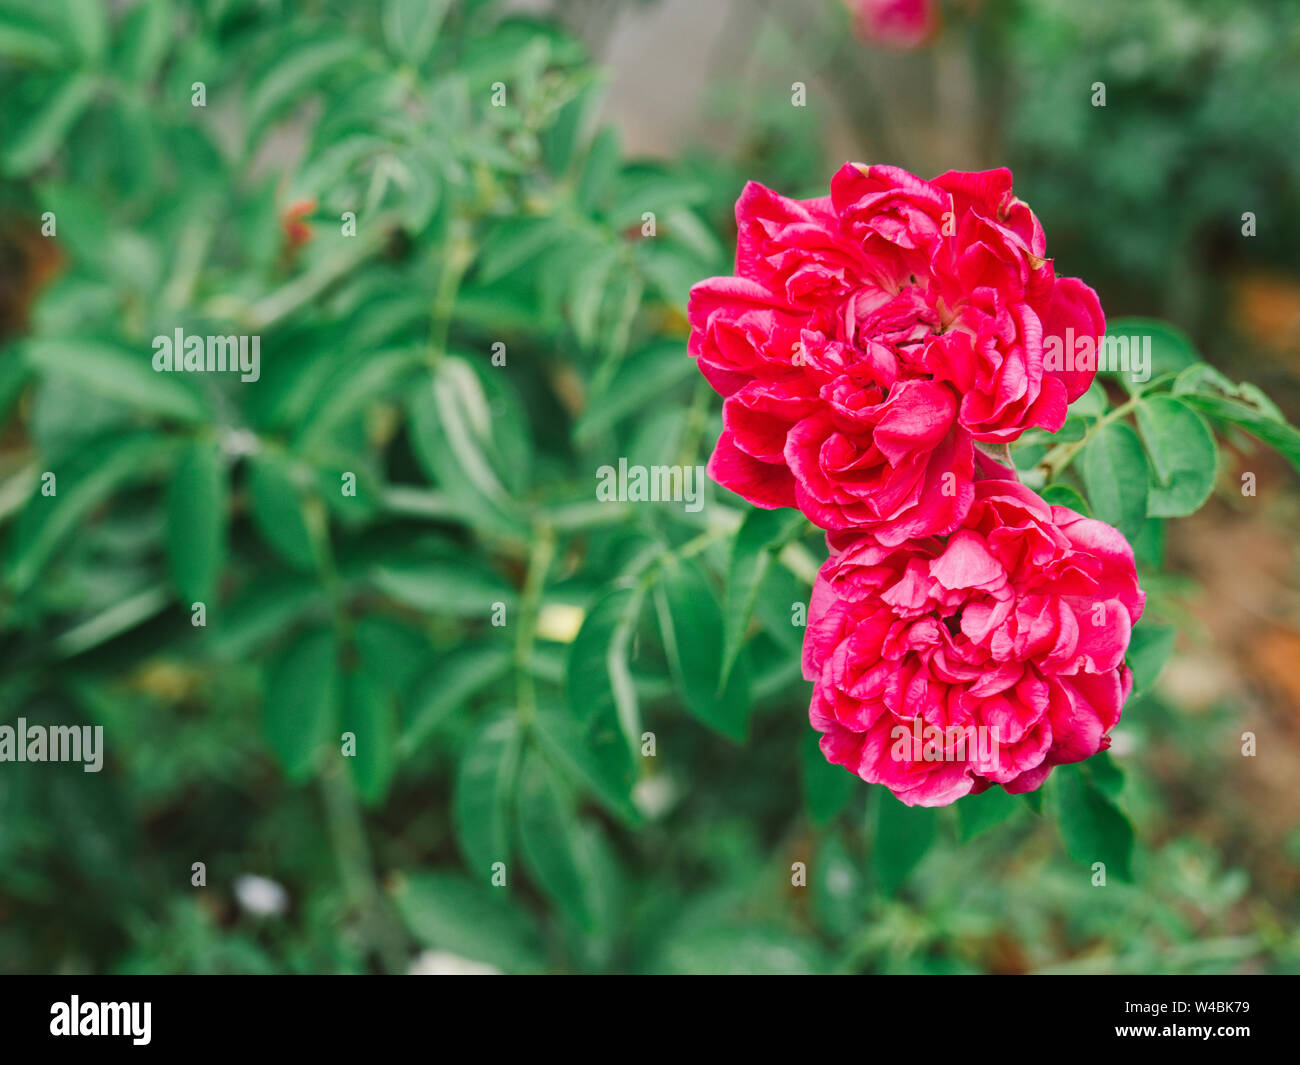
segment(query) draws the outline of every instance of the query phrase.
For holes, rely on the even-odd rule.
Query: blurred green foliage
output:
[[[994,792],[941,811],[912,810],[823,762],[808,727],[797,616],[825,547],[805,521],[754,510],[708,485],[704,509],[594,502],[595,471],[605,463],[694,465],[704,460],[719,429],[718,403],[685,354],[687,290],[696,279],[729,270],[729,206],[755,159],[627,160],[614,130],[596,125],[602,76],[559,24],[507,15],[492,1],[274,4],[221,0],[145,0],[120,10],[98,0],[0,1],[2,225],[21,258],[19,281],[50,274],[0,352],[3,718],[103,725],[108,759],[100,775],[73,765],[0,765],[0,966],[9,971],[406,971],[423,948],[513,971],[1189,971],[1294,966],[1300,948],[1277,914],[1242,909],[1248,881],[1201,843],[1156,838],[1169,800],[1108,756],[1062,772],[1029,802]],[[1297,460],[1295,433],[1258,394],[1213,375],[1179,334],[1164,331],[1158,388],[1127,398],[1117,381],[1095,387],[1058,440],[1027,438],[1014,456],[1029,477],[1047,460],[1059,492],[1133,528],[1155,608],[1130,660],[1147,690],[1171,644],[1175,609],[1159,607],[1162,520],[1198,507],[1212,488],[1214,443],[1203,418],[1243,427]],[[184,334],[260,336],[260,379],[152,371],[153,338]],[[237,901],[237,878],[251,872],[285,885],[289,911],[262,917]],[[1183,727],[1153,694],[1128,710],[1138,732]],[[788,170],[825,175],[810,134]],[[1102,853],[1114,870],[1105,891],[1091,886],[1088,859]],[[1179,464],[1182,443],[1209,440],[1210,461]],[[1138,462],[1114,464],[1110,449],[1136,443]]]
[[[1082,275],[1111,275],[1133,310],[1141,307],[1171,316],[1195,332],[1213,331],[1222,308],[1221,282],[1232,266],[1269,264],[1294,269],[1294,236],[1300,229],[1300,143],[1290,134],[1300,101],[1300,4],[1287,0],[1243,4],[1232,0],[1164,0],[1138,5],[1115,0],[1078,4],[1063,0],[1018,3],[1002,45],[1008,66],[1007,146],[1019,181],[1032,190],[1034,208],[1064,222],[1052,231],[1054,254],[1065,256]],[[1255,216],[1255,234],[1248,242],[1241,239],[1246,211]],[[1105,107],[1093,106],[1095,83],[1105,85]]]

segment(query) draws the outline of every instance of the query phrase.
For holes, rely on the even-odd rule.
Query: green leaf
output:
[[[614,248],[596,250],[575,272],[568,290],[568,316],[578,343],[584,349],[591,349],[596,341],[601,311],[606,292],[618,261],[618,253]]]
[[[1115,422],[1098,429],[1084,447],[1082,457],[1082,474],[1087,494],[1096,517],[1116,527],[1131,541],[1136,537],[1147,516],[1148,472],[1145,454],[1137,434],[1126,424]]]
[[[603,101],[603,86],[594,79],[580,87],[570,100],[561,107],[555,119],[540,137],[546,164],[552,173],[559,175],[567,171],[581,147],[586,141]]]
[[[355,753],[345,759],[366,805],[376,805],[386,798],[396,764],[396,722],[390,694],[365,670],[355,669],[346,678],[342,720],[343,731],[352,733],[355,738]]]
[[[675,404],[655,406],[634,422],[629,423],[630,434],[624,446],[629,467],[638,464],[652,469],[655,465],[674,464],[680,455],[687,429],[687,409]]]
[[[331,740],[340,704],[340,681],[335,639],[330,629],[316,628],[304,632],[271,664],[267,687],[265,709],[265,727],[271,747],[288,776],[294,780],[302,780],[311,774],[321,750]]]
[[[1061,429],[1056,433],[1052,435],[1052,440],[1056,442],[1071,442],[1083,439],[1088,430],[1089,420],[1072,410],[1069,414]]]
[[[849,853],[837,832],[827,832],[818,839],[814,862],[809,869],[809,885],[813,898],[813,911],[820,929],[839,941],[861,929],[864,905],[872,896],[863,883],[864,877],[859,862]]]
[[[829,763],[819,748],[820,734],[813,730],[807,729],[801,747],[802,775],[805,799],[813,824],[826,825],[844,809],[855,793],[864,786],[858,777],[846,768]]]
[[[152,367],[150,354],[146,352],[135,353],[97,341],[38,339],[26,342],[23,347],[27,362],[34,369],[43,373],[63,375],[90,390],[138,409],[188,422],[204,421],[207,416],[206,406],[182,375],[155,371]]]
[[[68,462],[53,470],[55,494],[47,496],[37,487],[16,522],[8,546],[8,580],[12,591],[22,592],[36,579],[52,554],[61,546],[65,538],[101,503],[122,484],[147,477],[170,452],[163,438],[151,433],[135,433],[101,439],[79,453]]]
[[[363,165],[373,165],[376,158],[388,152],[391,146],[389,141],[368,131],[350,134],[324,144],[303,162],[294,179],[291,195],[293,200],[315,198],[345,183],[349,175],[363,169]]]
[[[1107,875],[1114,875],[1125,881],[1132,881],[1131,865],[1134,841],[1133,827],[1121,811],[1095,784],[1085,768],[1079,764],[1057,767],[1053,774],[1055,807],[1067,851],[1072,859],[1089,867],[1099,861],[1105,863]]]
[[[485,240],[478,256],[476,277],[479,284],[490,284],[526,265],[568,233],[568,226],[560,219],[552,217],[511,217],[499,221]]]
[[[1300,472],[1300,430],[1285,422],[1278,420],[1272,410],[1262,406],[1257,400],[1248,401],[1225,396],[1188,392],[1178,392],[1177,383],[1174,391],[1183,402],[1209,416],[1239,427],[1276,450]]]
[[[1137,422],[1149,456],[1151,473],[1147,510],[1152,517],[1178,517],[1195,513],[1210,495],[1216,478],[1218,455],[1214,439],[1203,417],[1177,398],[1160,395],[1143,400],[1136,409]]]
[[[156,157],[160,142],[155,116],[146,102],[138,97],[125,96],[109,101],[96,115],[93,134],[88,138],[87,159],[103,159],[95,165],[104,172],[101,194],[120,202],[154,195],[163,165]],[[148,260],[151,268],[132,280],[136,288],[148,288],[160,257],[159,250],[146,244],[126,245],[128,253]],[[124,269],[134,271],[134,265],[117,251],[116,256]],[[131,234],[138,242],[139,234]]]
[[[536,973],[544,967],[539,933],[524,911],[507,903],[497,888],[479,886],[458,875],[439,873],[423,873],[399,878],[394,889],[394,902],[408,930],[424,946],[448,952],[513,973]]]
[[[606,126],[600,130],[593,139],[577,184],[576,195],[578,203],[589,213],[596,213],[607,199],[621,164],[621,146],[618,132],[614,127]]]
[[[437,37],[439,29],[447,12],[450,0],[387,0],[383,10],[382,23],[385,42],[394,55],[417,67],[427,59]]]
[[[412,431],[416,454],[426,472],[463,510],[471,523],[507,536],[525,535],[525,529],[516,514],[499,472],[505,464],[494,437],[499,428],[479,377],[464,360],[451,356],[440,361],[430,384],[415,389],[410,410]]]
[[[1144,525],[1138,537],[1132,541],[1136,561],[1140,570],[1145,568],[1158,569],[1163,566],[1166,522],[1162,519],[1149,519]]]
[[[298,423],[293,450],[307,455],[326,444],[341,423],[373,406],[377,399],[394,390],[406,374],[423,361],[423,352],[413,347],[376,352],[366,351],[342,364],[320,384],[312,405]]]
[[[619,588],[608,593],[591,607],[570,647],[566,668],[566,691],[569,706],[575,719],[588,724],[599,721],[627,724],[638,720],[637,698],[633,689],[628,660],[629,647],[642,604],[642,595],[633,589]]]
[[[1173,627],[1163,627],[1150,624],[1139,624],[1132,632],[1125,662],[1133,672],[1135,691],[1141,693],[1148,691],[1155,683],[1173,648],[1176,632]]]
[[[47,103],[30,111],[18,128],[7,135],[3,151],[3,173],[10,178],[24,177],[48,162],[67,140],[72,128],[97,92],[96,78],[86,73],[78,73],[69,77]]]
[[[978,795],[966,795],[956,803],[960,824],[961,842],[968,842],[984,832],[1007,820],[1022,808],[1022,804],[1000,787],[995,786]]]
[[[1077,491],[1067,485],[1056,483],[1047,486],[1040,494],[1042,499],[1051,505],[1063,506],[1073,510],[1087,517],[1092,516],[1087,503]]]
[[[708,927],[691,931],[691,935],[672,938],[662,951],[662,960],[656,971],[685,975],[811,975],[828,971],[829,963],[815,942],[797,936],[783,929],[752,924],[745,927]]]
[[[450,712],[457,709],[474,695],[505,676],[512,662],[510,646],[498,643],[485,643],[455,649],[436,662],[413,686],[409,701],[409,719],[399,749],[404,756],[416,750]]]
[[[589,851],[569,794],[544,759],[531,752],[524,762],[517,798],[517,818],[521,848],[529,875],[575,927],[589,933],[594,930],[597,917],[589,894],[596,875],[594,857]]]
[[[775,551],[797,530],[805,524],[805,519],[797,512],[751,508],[733,540],[728,569],[724,623],[724,648],[721,660],[719,687],[725,687],[738,656],[764,580]]]
[[[1193,394],[1197,393],[1214,396],[1240,397],[1241,391],[1238,386],[1213,366],[1203,362],[1197,362],[1181,371],[1176,378],[1172,389],[1173,395]],[[1277,420],[1284,420],[1277,414]]]
[[[592,397],[574,426],[573,435],[576,442],[584,444],[629,415],[643,413],[647,396],[661,396],[680,382],[695,375],[695,363],[686,353],[682,343],[674,341],[657,344],[629,356],[622,362],[610,383],[601,395]]]
[[[209,603],[213,601],[226,550],[226,485],[224,464],[217,442],[210,440],[196,440],[182,454],[173,474],[167,497],[168,547],[173,579],[187,605],[196,602]]]
[[[725,689],[719,690],[718,667],[722,658],[723,620],[713,588],[694,563],[669,559],[663,567],[655,591],[655,600],[665,649],[676,685],[681,693],[686,707],[697,719],[735,742],[745,740],[750,710],[749,675],[746,659],[741,659],[733,669]]]
[[[137,280],[122,277],[119,250],[138,243],[139,238],[117,225],[114,217],[105,213],[100,202],[85,189],[67,181],[42,180],[34,187],[41,210],[53,212],[56,216],[58,243],[95,278],[89,299],[94,303],[64,309],[59,306],[62,297],[66,299],[66,286],[77,285],[76,279],[65,277],[55,281],[43,294],[36,308],[37,334],[42,337],[59,337],[62,344],[102,343],[75,335],[80,331],[90,327],[89,323],[112,319],[113,311],[122,298],[117,289]],[[129,354],[152,373],[152,351],[143,348]],[[156,250],[146,243],[147,250],[157,260]],[[46,320],[47,309],[53,309],[52,321]],[[69,357],[76,358],[75,350]]]
[[[800,657],[805,629],[809,596],[806,586],[784,566],[771,566],[761,588],[756,610],[766,632],[796,660]],[[794,623],[801,618],[802,624]]]
[[[115,67],[123,78],[138,85],[147,84],[155,75],[163,62],[171,43],[173,12],[170,0],[142,0],[124,16],[119,34],[119,49]]]
[[[1129,372],[1117,371],[1115,375],[1125,389],[1131,392],[1140,391],[1147,382],[1135,382],[1132,376],[1137,363],[1146,357],[1146,344],[1150,343],[1150,365],[1146,368],[1148,381],[1153,381],[1162,376],[1180,371],[1199,361],[1199,355],[1190,338],[1182,331],[1166,322],[1158,320],[1133,317],[1108,320],[1106,327],[1106,336],[1112,338],[1112,347],[1118,340],[1124,345],[1115,352],[1117,360],[1127,353]],[[1141,355],[1136,349],[1135,340],[1142,343]]]
[[[210,646],[215,657],[226,660],[236,660],[250,655],[271,642],[293,624],[309,616],[319,618],[327,615],[332,605],[326,591],[312,579],[296,573],[281,570],[277,572],[260,572],[222,607],[214,625]]]
[[[375,681],[394,693],[403,693],[413,682],[427,663],[431,650],[428,638],[420,628],[380,615],[372,615],[358,619],[354,627],[353,640],[359,661]]]
[[[876,789],[872,800],[875,805],[876,827],[872,860],[883,891],[887,894],[894,894],[920,862],[931,846],[935,832],[936,811],[931,807],[907,806],[882,787]]]
[[[308,40],[284,51],[249,88],[246,109],[249,144],[256,144],[266,126],[292,107],[303,102],[308,94],[330,73],[341,65],[360,60],[366,53],[359,37],[344,37],[334,39]]]
[[[61,13],[65,30],[80,57],[91,65],[97,64],[105,54],[109,34],[108,25],[108,14],[109,4],[102,0],[61,0]]]
[[[118,637],[161,613],[172,601],[170,590],[165,584],[153,584],[132,592],[106,609],[95,614],[62,633],[54,639],[52,646],[58,656],[66,658],[78,655]]]
[[[721,264],[726,261],[727,254],[722,243],[709,226],[705,224],[695,212],[680,204],[671,204],[664,209],[659,217],[659,225],[670,239],[685,246],[697,256],[703,264]]]
[[[287,562],[304,571],[316,568],[317,556],[303,497],[295,482],[289,462],[264,450],[252,459],[249,489],[253,522],[267,543]]]
[[[1112,800],[1117,799],[1123,789],[1124,774],[1121,768],[1116,764],[1108,751],[1102,751],[1087,760],[1087,767],[1096,786]]]
[[[1099,418],[1106,412],[1108,405],[1108,400],[1105,388],[1099,380],[1094,379],[1088,390],[1069,406],[1069,415],[1087,418]]]
[[[64,47],[57,37],[50,33],[47,26],[40,24],[25,13],[12,9],[6,9],[4,19],[0,24],[0,58],[21,63],[28,62],[45,66],[55,66],[63,56]],[[27,24],[20,24],[20,17]]]
[[[430,144],[409,145],[395,156],[392,164],[395,174],[393,205],[400,213],[401,224],[411,236],[421,234],[436,214],[443,195],[443,183],[438,171],[441,158],[438,151]]]
[[[421,610],[459,617],[489,618],[498,602],[506,604],[507,616],[517,600],[517,592],[497,573],[473,559],[454,557],[451,553],[435,552],[424,558],[402,558],[375,566],[372,577],[376,587],[396,600]]]
[[[633,226],[640,227],[643,213],[649,211],[662,216],[678,208],[706,201],[710,194],[708,185],[688,175],[668,173],[649,168],[634,170],[628,167],[619,178],[619,200],[607,216],[614,227]]]
[[[614,726],[597,722],[594,729],[586,729],[563,707],[544,701],[537,709],[535,720],[537,738],[550,758],[577,778],[608,809],[629,825],[639,823],[640,815],[631,801],[632,788],[636,778],[636,769],[625,736]]]
[[[518,728],[511,716],[498,716],[489,720],[466,744],[457,774],[452,801],[452,816],[460,849],[473,879],[484,884],[490,884],[493,864],[510,862],[509,801],[519,763],[521,749]]]

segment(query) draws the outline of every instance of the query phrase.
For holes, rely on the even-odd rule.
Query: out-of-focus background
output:
[[[746,511],[734,497],[711,498],[702,517],[591,503],[593,470],[609,460],[703,462],[716,436],[718,406],[684,354],[689,284],[730,267],[732,202],[748,178],[793,196],[819,196],[844,160],[898,164],[921,175],[1006,165],[1043,224],[1057,271],[1095,286],[1108,316],[1164,319],[1229,379],[1252,381],[1293,424],[1300,416],[1300,10],[1291,0],[959,0],[926,4],[892,0],[269,3],[250,0],[0,0],[0,532],[0,719],[104,725],[105,768],[0,763],[0,970],[21,972],[488,971],[1268,972],[1300,970],[1300,587],[1296,471],[1248,435],[1226,432],[1215,493],[1196,515],[1158,522],[1139,552],[1151,623],[1174,641],[1160,676],[1128,704],[1105,765],[1137,841],[1131,873],[1097,888],[1052,815],[1017,799],[902,820],[887,795],[823,765],[812,746],[789,606],[807,597],[806,566],[769,567],[741,659],[744,688],[720,726],[690,709],[690,680],[659,637],[665,613],[706,647],[729,609],[727,536]],[[151,339],[174,331],[261,336],[259,382],[152,373]],[[652,759],[622,746],[628,706],[659,746]],[[668,555],[682,560],[675,589],[649,580]],[[613,646],[628,664],[624,690],[603,675]],[[794,544],[815,565],[824,549],[812,532]],[[343,730],[358,737],[357,758],[338,756]]]

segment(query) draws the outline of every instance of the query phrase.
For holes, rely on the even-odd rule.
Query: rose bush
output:
[[[1285,176],[1297,163],[1270,118],[1292,82],[1284,13],[1222,55],[1241,11],[1208,17],[1198,43],[1134,70],[1126,39],[1186,44],[1182,2],[1120,32],[1124,5],[990,5],[971,58],[994,111],[974,110],[986,152],[1006,151],[1052,236],[1052,251],[1100,289],[1176,311],[1193,336],[1151,319],[1106,324],[1155,348],[1149,382],[1100,377],[1057,439],[1026,431],[1008,457],[1041,496],[1124,529],[1149,596],[1126,657],[1135,685],[1110,752],[1055,769],[1034,793],[967,795],[950,810],[905,805],[821,756],[798,656],[825,536],[795,511],[762,509],[710,489],[699,513],[677,503],[599,501],[602,465],[695,470],[722,431],[720,403],[697,374],[680,327],[693,281],[727,272],[738,170],[779,189],[822,172],[830,108],[790,108],[787,70],[835,69],[834,110],[863,119],[920,79],[857,78],[840,5],[752,5],[722,28],[757,66],[707,70],[709,100],[738,102],[726,157],[626,158],[617,130],[592,124],[606,78],[554,19],[503,2],[291,4],[6,0],[0,30],[6,258],[0,353],[0,722],[104,726],[104,772],[27,761],[0,766],[0,959],[19,972],[753,972],[1296,971],[1294,871],[1285,858],[1285,699],[1246,673],[1231,687],[1212,669],[1193,718],[1156,682],[1182,621],[1206,614],[1174,521],[1218,494],[1206,531],[1233,525],[1232,551],[1294,514],[1300,436],[1259,388],[1230,381],[1205,362],[1269,367],[1270,393],[1295,410],[1271,350],[1211,301],[1241,266],[1285,265],[1300,229]],[[265,358],[258,382],[149,370],[153,336],[260,333]],[[872,431],[901,456],[914,400],[961,390],[902,367]],[[789,260],[798,308],[753,281],[754,305],[797,325],[816,295],[817,266]],[[828,367],[893,355],[881,315],[880,347],[827,330],[805,343]],[[1237,642],[1289,623],[1257,579],[1217,619],[1259,614]],[[1268,223],[1237,252],[1223,236],[1246,205]],[[283,891],[289,905],[249,909],[249,879]],[[1177,685],[1206,636],[1191,631],[1172,667]],[[1098,76],[1111,83],[1109,108],[1094,112],[1086,88]],[[1136,888],[1098,892],[1097,864]],[[1259,730],[1261,759],[1242,758],[1242,728]],[[665,59],[649,47],[631,59],[653,72]],[[206,82],[207,108],[190,106],[193,79]],[[972,477],[1000,475],[976,449]],[[761,463],[763,491],[786,469]]]

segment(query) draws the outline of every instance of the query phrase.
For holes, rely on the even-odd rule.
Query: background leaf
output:
[[[225,471],[218,447],[212,441],[196,441],[181,455],[173,475],[168,497],[168,543],[173,577],[186,603],[213,601],[217,582],[225,557],[226,490]]]
[[[615,589],[598,600],[587,615],[571,646],[566,669],[566,683],[569,708],[575,718],[586,723],[620,724],[637,716],[637,700],[628,663],[630,640],[641,605],[641,596],[633,589]]]
[[[504,676],[512,662],[510,648],[494,643],[459,648],[431,664],[414,684],[410,699],[410,714],[399,748],[402,752],[409,753],[418,747],[448,714],[460,707],[466,700]]]
[[[591,731],[586,730],[563,708],[553,704],[544,704],[538,708],[536,717],[537,735],[548,756],[579,780],[588,791],[613,813],[627,823],[638,823],[640,816],[630,799],[636,771],[632,758],[623,736],[610,727]]]
[[[281,654],[271,667],[267,682],[265,705],[265,726],[272,750],[291,779],[302,781],[311,773],[323,746],[332,741],[341,699],[341,684],[334,636],[328,630],[314,629],[303,632]]]
[[[316,565],[317,553],[308,522],[304,497],[296,482],[290,465],[286,460],[271,454],[261,454],[253,460],[249,480],[250,507],[254,523],[264,539],[282,559],[301,570],[312,570]]]
[[[1153,686],[1172,650],[1176,634],[1173,628],[1143,623],[1134,628],[1125,661],[1133,671],[1135,689],[1138,693],[1147,691]]]
[[[905,805],[884,788],[874,788],[872,800],[875,817],[875,836],[872,857],[874,868],[883,890],[888,894],[895,893],[929,851],[934,839],[936,814],[933,808]]]
[[[855,794],[863,790],[863,784],[851,771],[827,761],[819,746],[820,734],[810,729],[805,731],[801,747],[801,762],[805,801],[814,824],[825,825],[846,807]]]
[[[33,340],[24,346],[27,361],[36,370],[65,375],[96,392],[142,410],[185,421],[200,421],[205,415],[205,407],[182,375],[153,371],[150,352],[132,353],[113,346],[93,341]]]
[[[701,721],[736,742],[742,741],[746,734],[750,707],[748,693],[749,677],[747,664],[742,660],[734,667],[725,688],[719,689],[717,665],[722,655],[723,623],[721,612],[712,589],[698,569],[691,563],[676,563],[665,566],[655,592],[661,631],[673,675],[689,711]]]
[[[725,689],[738,656],[774,551],[796,530],[804,526],[805,520],[801,514],[780,510],[750,509],[732,543],[727,577],[724,619],[724,641],[719,686]]]
[[[355,669],[346,676],[342,720],[342,729],[355,735],[355,754],[348,758],[347,762],[360,794],[367,805],[377,805],[383,801],[389,790],[396,764],[396,722],[390,694],[365,670]]]
[[[1004,789],[994,786],[979,795],[967,795],[957,805],[960,823],[960,833],[963,841],[969,841],[1011,818],[1022,806],[1015,796],[1008,794]]]
[[[418,941],[465,958],[491,965],[509,973],[529,973],[539,971],[543,965],[543,955],[537,930],[524,913],[507,905],[498,889],[480,887],[455,874],[425,873],[403,878],[395,887],[394,899],[408,929]]]
[[[389,47],[396,55],[417,66],[423,63],[433,46],[440,26],[449,6],[449,0],[386,0],[383,17],[384,36]]]
[[[592,931],[597,918],[590,896],[598,877],[586,837],[581,833],[578,819],[562,783],[539,756],[531,755],[526,759],[520,779],[517,819],[521,849],[531,877],[577,929]]]
[[[520,759],[520,737],[515,723],[510,717],[494,717],[486,722],[466,748],[458,770],[453,798],[453,811],[458,841],[472,879],[489,885],[494,862],[510,863],[509,804]]]

